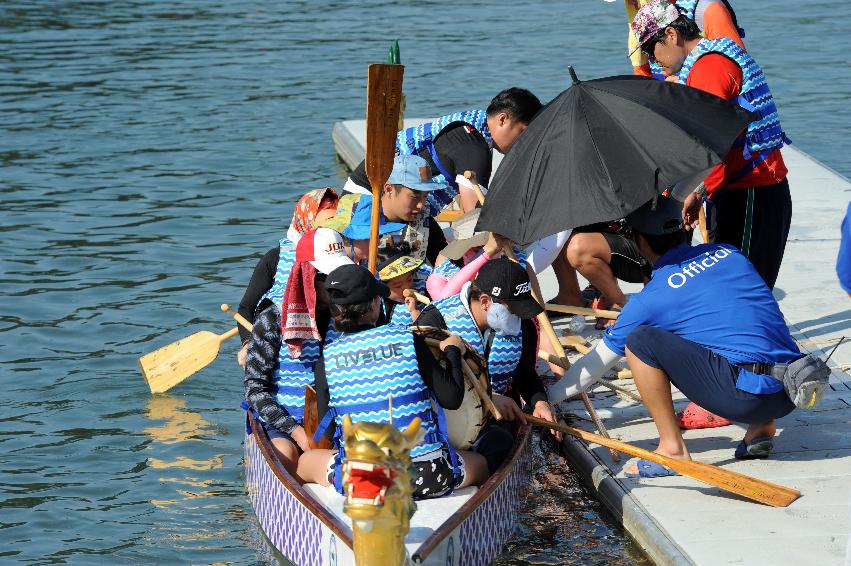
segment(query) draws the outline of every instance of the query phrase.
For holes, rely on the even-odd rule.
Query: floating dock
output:
[[[851,299],[838,285],[835,270],[841,222],[851,195],[851,182],[793,146],[783,148],[793,200],[793,221],[781,271],[774,293],[800,349],[826,357],[844,335],[850,339],[838,347],[831,358],[831,389],[815,411],[796,410],[779,422],[774,452],[769,460],[737,461],[732,455],[745,430],[740,425],[684,432],[692,458],[800,490],[803,496],[786,508],[774,508],[750,502],[683,476],[649,479],[626,479],[622,469],[629,458],[614,463],[608,450],[573,439],[564,440],[562,450],[576,471],[657,565],[851,565],[851,374]],[[592,401],[612,437],[653,451],[658,437],[653,421],[642,406],[599,387]],[[336,152],[351,169],[364,158],[365,120],[352,120],[334,124],[333,136]],[[556,281],[550,269],[541,273],[541,284],[546,297],[556,295]],[[562,403],[561,410],[588,417],[579,401]],[[688,403],[676,390],[673,397],[678,411]],[[600,337],[600,333],[592,330],[583,333],[593,343]],[[640,292],[640,285],[622,285],[626,293]],[[614,382],[635,392],[631,380]],[[405,120],[406,128],[427,120]],[[567,320],[553,320],[558,330]],[[501,155],[495,152],[495,171]]]

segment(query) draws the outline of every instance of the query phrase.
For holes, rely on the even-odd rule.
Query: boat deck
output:
[[[745,429],[737,425],[685,433],[686,442],[695,459],[799,489],[803,496],[784,510],[751,503],[683,476],[640,480],[626,478],[621,470],[627,458],[615,463],[606,449],[569,439],[562,446],[570,462],[656,564],[772,564],[851,564],[851,374],[851,339],[840,346],[831,358],[831,390],[816,411],[795,411],[778,422],[779,429],[772,458],[764,461],[737,461],[731,456]],[[839,287],[834,269],[839,240],[839,227],[851,194],[851,182],[792,146],[784,149],[794,207],[793,223],[775,295],[801,349],[826,355],[842,335],[851,337],[851,299]],[[599,388],[593,402],[613,437],[652,450],[658,437],[652,421],[643,407]],[[337,152],[351,168],[364,157],[365,126],[363,120],[335,123],[333,137]],[[540,275],[545,296],[554,296],[557,285],[550,269]],[[564,411],[588,417],[579,401],[561,404]],[[583,334],[593,342],[601,335],[590,326]],[[676,391],[675,400],[678,410],[688,402]],[[626,292],[638,292],[641,286],[625,285]],[[635,391],[629,380],[616,383]],[[555,319],[557,330],[567,319]],[[406,126],[424,121],[411,119]]]

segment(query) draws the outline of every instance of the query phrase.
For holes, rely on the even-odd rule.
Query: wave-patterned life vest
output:
[[[282,304],[288,278],[293,266],[295,262],[296,250],[296,244],[286,238],[282,238],[279,243],[280,251],[272,287],[263,294],[258,302],[258,305],[266,299],[268,299],[278,306]]]
[[[304,418],[305,386],[314,384],[314,366],[321,354],[321,343],[317,340],[309,339],[303,341],[301,354],[299,358],[293,358],[288,346],[284,342],[279,349],[277,362],[274,373],[274,380],[277,390],[275,401],[287,411],[291,417],[301,424]]]
[[[488,354],[487,365],[492,388],[495,393],[504,394],[508,391],[513,381],[515,371],[519,363],[523,347],[522,331],[519,335],[510,335],[494,332]]]
[[[438,309],[446,324],[448,331],[457,335],[473,347],[480,356],[485,360],[484,351],[485,347],[481,333],[475,321],[470,314],[460,294],[457,294],[432,302],[433,308]]]
[[[745,109],[758,113],[760,118],[749,124],[743,140],[736,143],[743,146],[743,155],[746,160],[754,160],[745,173],[762,161],[775,149],[791,142],[781,127],[778,111],[762,70],[750,55],[732,40],[725,38],[713,40],[701,40],[689,54],[684,62],[678,78],[680,83],[685,84],[694,64],[703,56],[712,53],[722,54],[737,64],[742,71],[743,77],[741,92],[736,102]]]
[[[430,122],[402,130],[397,134],[396,147],[396,155],[405,155],[416,154],[425,149],[430,153],[433,163],[439,171],[438,175],[433,176],[433,181],[448,185],[448,189],[430,192],[428,198],[433,210],[438,212],[450,203],[458,194],[458,186],[450,172],[439,161],[437,152],[434,147],[434,141],[442,131],[452,124],[459,122],[467,123],[481,133],[488,146],[492,148],[493,142],[486,120],[487,116],[485,110],[467,110],[444,116]]]
[[[492,388],[496,393],[503,394],[510,388],[522,351],[522,332],[517,335],[508,335],[493,331],[493,337],[486,361]],[[456,333],[476,348],[479,353],[484,357],[485,346],[478,348],[473,340],[452,329],[452,325],[464,331],[475,340],[480,340],[478,328],[464,306],[460,294],[435,302],[449,328],[450,332]],[[461,270],[452,261],[444,261],[435,270],[445,277],[450,277]],[[528,255],[523,250],[516,250],[515,253],[519,263],[524,266]],[[448,317],[445,312],[459,313]],[[457,305],[464,309],[462,315]],[[449,300],[457,298],[457,303]],[[453,319],[451,327],[449,318]],[[472,322],[472,328],[468,323]]]
[[[389,324],[402,327],[410,327],[413,323],[413,319],[408,309],[404,303],[395,303],[390,316]]]
[[[338,437],[335,441],[344,453],[342,434],[343,416],[348,414],[353,422],[366,421],[381,423],[391,423],[389,401],[392,397],[392,424],[403,431],[415,417],[419,417],[426,435],[424,440],[412,449],[411,457],[419,457],[442,449],[445,445],[439,432],[438,419],[432,408],[432,395],[420,375],[412,332],[405,328],[387,325],[352,334],[345,334],[325,347],[324,362],[330,400],[337,426]]]
[[[278,353],[278,357],[273,377],[277,390],[274,400],[281,406],[299,423],[303,423],[305,399],[305,386],[314,386],[314,367],[320,356],[322,349],[322,343],[314,339],[307,339],[302,342],[302,350],[299,358],[293,357],[288,346],[283,342]],[[325,338],[325,345],[329,344],[342,335],[332,327],[334,322],[330,322]]]

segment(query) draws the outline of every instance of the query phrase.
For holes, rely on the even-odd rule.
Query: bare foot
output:
[[[744,437],[745,443],[750,443],[754,438],[765,437],[773,437],[776,433],[776,424],[773,420],[766,423],[756,423],[749,425]]]

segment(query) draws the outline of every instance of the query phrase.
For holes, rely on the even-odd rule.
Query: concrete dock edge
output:
[[[632,498],[629,494],[611,473],[608,467],[581,441],[568,436],[562,443],[561,450],[581,479],[597,496],[621,524],[631,537],[657,566],[693,566],[694,563],[658,523],[648,513],[642,505]]]

